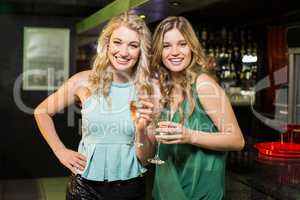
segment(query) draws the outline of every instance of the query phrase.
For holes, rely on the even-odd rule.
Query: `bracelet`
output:
[[[144,146],[144,144],[139,142],[134,142],[134,144],[138,147],[136,148],[140,148]]]

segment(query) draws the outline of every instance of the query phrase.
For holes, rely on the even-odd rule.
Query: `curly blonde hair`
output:
[[[201,45],[192,26],[188,20],[183,17],[172,16],[165,19],[158,24],[153,35],[151,65],[152,77],[156,77],[159,81],[160,88],[162,96],[161,103],[165,106],[171,102],[169,98],[175,85],[171,81],[170,71],[166,68],[162,62],[163,40],[165,33],[173,29],[177,29],[181,33],[185,39],[192,52],[192,57],[191,61],[187,67],[182,71],[182,79],[180,82],[180,86],[185,89],[183,91],[184,98],[187,98],[189,105],[189,111],[188,116],[191,115],[195,108],[195,101],[193,97],[192,90],[192,84],[196,82],[196,80],[200,73],[208,73],[213,75],[213,70],[211,70],[212,61],[207,60],[205,54]],[[179,106],[179,112],[182,117],[183,111]],[[184,120],[183,118],[180,119]]]
[[[112,18],[107,24],[104,28],[98,39],[97,54],[95,59],[93,65],[91,73],[89,77],[89,88],[92,93],[98,92],[106,98],[108,97],[110,90],[111,84],[113,80],[113,72],[109,69],[110,63],[108,56],[108,46],[112,32],[121,26],[126,27],[137,32],[140,38],[140,53],[138,61],[134,67],[133,72],[133,81],[137,90],[138,91],[144,94],[152,94],[152,87],[150,83],[150,77],[149,58],[151,37],[150,32],[148,28],[143,19],[136,15],[129,12],[120,15]]]

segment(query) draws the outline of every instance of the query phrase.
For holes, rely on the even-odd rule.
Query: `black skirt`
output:
[[[78,174],[71,176],[68,183],[66,196],[66,200],[144,200],[146,192],[145,191],[145,178],[143,177],[132,178],[132,179],[121,181],[114,181],[110,182],[106,181],[93,181],[85,179]]]

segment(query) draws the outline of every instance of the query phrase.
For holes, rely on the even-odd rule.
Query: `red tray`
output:
[[[300,158],[300,144],[283,143],[279,142],[263,142],[261,143],[256,143],[255,146],[261,154],[270,156],[279,157],[296,158]]]

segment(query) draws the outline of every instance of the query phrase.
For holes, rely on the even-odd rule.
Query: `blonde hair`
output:
[[[113,81],[113,72],[109,69],[110,63],[108,56],[108,45],[113,31],[122,26],[126,27],[137,32],[140,38],[140,52],[139,59],[136,64],[133,71],[133,81],[138,91],[144,94],[152,94],[152,89],[150,81],[149,57],[151,37],[150,32],[143,19],[136,15],[131,13],[126,13],[112,18],[104,28],[98,39],[97,54],[95,59],[93,65],[91,73],[89,77],[89,88],[92,93],[98,92],[106,98],[108,97],[112,81]]]
[[[189,111],[188,116],[191,115],[195,108],[195,101],[193,97],[192,88],[192,84],[195,83],[197,78],[200,73],[213,73],[210,69],[210,63],[206,60],[205,54],[201,45],[191,25],[188,20],[183,17],[172,16],[165,19],[158,24],[153,35],[151,64],[152,70],[152,76],[156,76],[157,79],[159,79],[160,88],[162,96],[161,103],[165,106],[168,102],[170,105],[170,100],[166,97],[170,97],[173,87],[171,80],[170,71],[164,66],[162,62],[163,40],[165,33],[173,29],[177,29],[181,33],[185,39],[192,52],[192,57],[191,61],[187,67],[182,71],[182,80],[180,84],[183,89],[184,87],[183,94],[187,99],[189,104]],[[183,115],[183,110],[179,107],[179,112]]]

